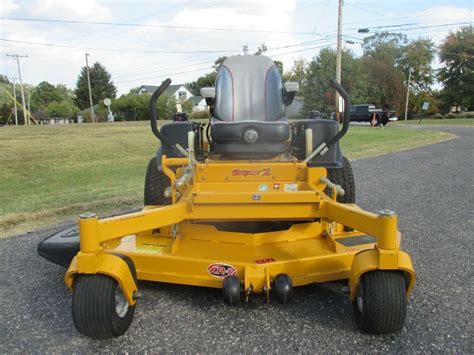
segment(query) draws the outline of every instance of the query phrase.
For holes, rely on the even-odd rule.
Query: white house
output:
[[[175,85],[171,85],[165,90],[164,95],[173,96],[178,103],[183,103],[194,95],[182,84],[177,84]],[[151,94],[155,92],[158,88],[158,86],[142,85],[138,90],[139,94],[149,93]]]
[[[200,96],[193,96],[188,100],[191,100],[193,105],[192,111],[194,112],[207,111],[208,109],[208,107],[205,99]]]

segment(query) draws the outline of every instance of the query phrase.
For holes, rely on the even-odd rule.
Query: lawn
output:
[[[428,118],[422,119],[420,125],[427,126],[474,126],[474,119],[459,118],[453,119],[435,119]],[[418,119],[410,120],[406,121],[402,120],[395,122],[395,126],[408,125],[419,125],[419,118]]]
[[[143,199],[143,182],[148,161],[155,153],[158,143],[149,128],[149,122],[127,122],[129,123],[9,127],[0,128],[0,236],[7,236],[76,217],[80,212],[93,211],[103,215],[116,211],[140,207]],[[351,159],[379,155],[445,140],[454,136],[447,133],[431,131],[388,127],[384,129],[365,127],[352,127],[342,143],[344,153]]]

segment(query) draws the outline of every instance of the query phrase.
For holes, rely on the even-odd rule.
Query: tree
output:
[[[307,62],[303,59],[299,59],[295,61],[294,62],[292,68],[288,71],[283,74],[283,80],[286,81],[292,81],[297,82],[301,85],[302,85],[305,78],[305,73],[307,65]]]
[[[395,109],[398,113],[402,109],[405,89],[403,83],[401,72],[392,65],[380,59],[369,57],[362,58],[362,61],[366,75],[367,94],[367,98],[366,102],[387,109]]]
[[[214,87],[219,67],[224,61],[228,57],[224,56],[220,56],[222,57],[217,58],[213,66],[213,71],[204,75],[200,77],[195,81],[186,84],[186,87],[196,96],[200,96],[200,89],[203,87]]]
[[[56,101],[52,102],[47,106],[46,110],[47,114],[51,117],[55,117],[68,118],[73,117],[79,110],[72,102],[65,100],[58,102]]]
[[[0,83],[9,84],[10,84],[10,82],[7,76],[6,75],[0,74]]]
[[[107,71],[105,67],[96,61],[90,69],[90,75],[91,87],[93,103],[96,104],[107,98],[115,99],[117,90],[111,78],[111,74]],[[82,109],[86,108],[90,106],[87,76],[87,68],[83,67],[78,78],[75,91],[77,105]]]
[[[0,123],[5,125],[12,116],[12,110],[10,106],[5,103],[4,102],[2,106],[1,104],[0,113]]]
[[[368,56],[382,61],[392,66],[394,66],[398,64],[403,55],[404,48],[403,47],[408,41],[406,35],[395,33],[383,32],[381,33],[377,33],[371,36],[364,38],[363,44],[364,56]]]
[[[200,96],[200,89],[203,87],[211,87],[215,86],[215,83],[217,75],[217,71],[213,71],[213,72],[208,73],[198,78],[196,81],[186,84],[186,87],[191,91],[193,95],[198,96]]]
[[[398,67],[403,73],[404,78],[407,78],[410,68],[412,72],[411,77],[411,90],[417,94],[429,92],[431,86],[434,82],[435,73],[431,64],[434,59],[435,51],[435,46],[431,39],[426,39],[420,38],[409,43],[403,47],[403,52],[402,56],[399,60]]]
[[[441,95],[445,103],[450,106],[462,106],[474,111],[474,37],[473,26],[464,26],[455,33],[450,32],[439,48],[439,57],[443,67],[439,70],[438,77],[443,85],[443,89]]]
[[[306,114],[313,110],[317,110],[329,115],[334,110],[335,94],[334,90],[330,85],[330,79],[335,77],[336,57],[336,52],[332,49],[326,48],[321,50],[318,56],[314,58],[308,65],[305,72],[305,78],[302,80],[301,93],[304,98],[304,105],[303,112]],[[367,77],[360,59],[355,58],[352,53],[348,51],[344,51],[342,55],[342,66],[344,69],[342,73],[341,83],[351,95],[352,102],[357,103],[367,102]]]
[[[69,101],[73,105],[73,93],[65,86],[60,84],[55,86],[46,81],[42,81],[35,88],[31,90],[31,104],[32,110],[46,110],[47,106],[53,102]]]
[[[281,76],[282,75],[283,75],[284,70],[283,63],[282,61],[275,60],[274,63],[278,70]]]
[[[149,94],[136,94],[130,93],[126,95],[123,95],[119,98],[112,101],[111,109],[116,113],[118,118],[129,121],[134,120],[150,120],[149,109],[149,103],[151,95]],[[176,112],[176,103],[173,97],[169,96],[160,96],[157,101],[157,115],[158,119],[171,119],[172,115]]]

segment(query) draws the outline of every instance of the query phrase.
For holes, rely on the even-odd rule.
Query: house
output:
[[[185,85],[181,84],[177,84],[175,85],[171,85],[165,90],[164,95],[173,96],[178,103],[183,103],[194,95],[187,89]],[[139,87],[138,92],[140,94],[148,93],[153,94],[158,88],[158,86],[143,85]]]
[[[89,107],[77,113],[77,123],[83,123],[85,120],[85,116],[88,115],[90,119],[91,113],[91,108]],[[101,105],[97,104],[93,106],[94,110],[95,115],[96,113],[100,106]]]
[[[53,118],[45,117],[39,117],[41,118],[36,118],[40,125],[45,125],[50,124],[48,125],[59,124],[69,124],[74,123],[73,119],[71,118],[67,118],[57,117]]]
[[[208,107],[205,99],[200,96],[192,96],[192,97],[187,100],[190,101],[191,101],[193,105],[192,108],[192,112],[208,111]]]

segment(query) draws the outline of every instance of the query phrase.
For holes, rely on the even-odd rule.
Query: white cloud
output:
[[[6,16],[10,14],[19,8],[19,5],[17,4],[12,0],[2,0],[2,3],[0,7],[0,14],[1,12],[2,16]]]
[[[416,16],[428,26],[434,26],[445,23],[451,23],[472,22],[474,18],[474,9],[464,8],[448,5],[438,5],[440,6],[435,6],[418,13]],[[422,30],[421,35],[430,38],[435,42],[439,42],[444,39],[449,31],[455,31],[460,25],[454,25],[447,27],[433,27]]]
[[[109,8],[101,4],[95,0],[66,0],[68,1],[60,0],[37,0],[29,9],[31,13],[39,17],[61,18],[67,20],[87,20],[91,21],[106,20],[113,17]]]

